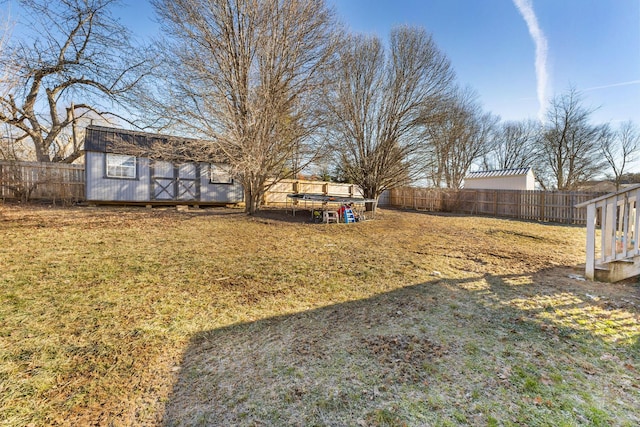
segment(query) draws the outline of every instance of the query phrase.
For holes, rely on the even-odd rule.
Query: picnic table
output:
[[[367,199],[360,197],[335,196],[324,194],[295,193],[287,195],[288,200],[291,199],[292,203],[292,214],[295,216],[296,209],[299,209],[302,204],[306,210],[311,204],[311,218],[315,223],[320,217],[324,223],[335,222],[340,222],[340,218],[338,214],[339,207],[345,205],[352,205],[352,211],[353,217],[358,216],[363,220],[366,219],[365,215],[367,203],[371,203],[375,207],[377,199]],[[320,205],[320,207],[315,206]]]

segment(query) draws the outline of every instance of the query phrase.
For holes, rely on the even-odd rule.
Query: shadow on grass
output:
[[[305,209],[296,209],[295,212],[289,208],[265,208],[253,214],[252,218],[256,220],[262,220],[266,222],[300,223],[313,223],[313,218],[311,214],[311,210]]]
[[[590,284],[548,283],[550,273],[543,271],[530,275],[499,276],[487,275],[461,280],[435,280],[363,299],[204,332],[195,335],[185,352],[174,389],[165,408],[164,425],[557,425],[561,424],[636,425],[639,388],[638,311],[632,306],[619,307],[608,298],[589,296]],[[602,322],[602,329],[592,324]]]

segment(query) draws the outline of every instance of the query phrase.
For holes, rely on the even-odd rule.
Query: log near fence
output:
[[[512,218],[516,219],[584,225],[587,221],[586,208],[577,208],[576,205],[598,197],[606,193],[585,192],[536,191],[463,189],[461,190],[405,187],[390,190],[389,205],[397,208],[410,209],[438,212],[444,212]]]

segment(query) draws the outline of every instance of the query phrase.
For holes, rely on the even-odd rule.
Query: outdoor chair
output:
[[[334,222],[337,223],[339,222],[339,218],[337,213],[338,212],[329,210],[325,210],[323,213],[323,222],[326,223]]]

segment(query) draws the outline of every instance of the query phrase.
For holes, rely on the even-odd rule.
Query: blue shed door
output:
[[[171,162],[152,160],[150,169],[151,179],[151,200],[158,201],[200,201],[200,169],[199,164],[189,163],[179,165],[175,165]]]

